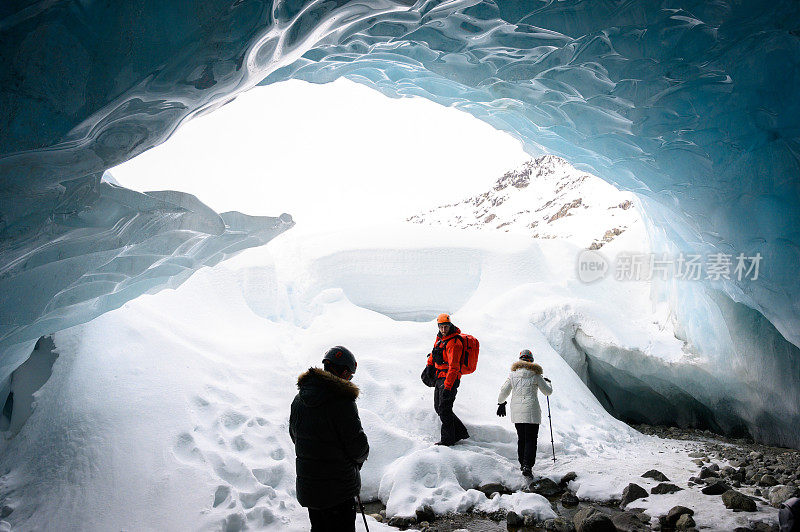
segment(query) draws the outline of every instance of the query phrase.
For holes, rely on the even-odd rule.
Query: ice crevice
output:
[[[187,194],[172,192],[134,193],[101,180],[104,171],[167,139],[182,122],[211,111],[253,86],[295,78],[321,84],[344,76],[394,97],[422,97],[460,109],[520,139],[530,154],[553,153],[642,198],[655,252],[762,256],[758,280],[717,279],[688,285],[666,284],[653,298],[672,307],[680,333],[707,365],[705,374],[685,362],[672,383],[713,375],[726,394],[702,401],[723,428],[728,398],[758,405],[748,423],[760,438],[797,445],[800,325],[800,127],[800,5],[793,0],[763,1],[570,2],[469,1],[277,2],[214,0],[174,4],[28,2],[5,11],[0,27],[0,383],[28,357],[39,337],[90,320],[140,295],[177,285],[197,270],[269,240],[292,225],[289,217],[248,217],[239,213],[217,214]],[[581,340],[595,379],[610,398],[612,378],[601,369],[604,358]],[[409,315],[384,305],[381,309],[402,318]]]

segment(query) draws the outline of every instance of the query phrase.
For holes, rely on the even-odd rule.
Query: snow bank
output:
[[[19,529],[226,529],[305,530],[308,526],[306,511],[295,502],[294,450],[286,428],[297,375],[320,360],[325,349],[336,344],[347,345],[358,357],[359,410],[372,447],[364,468],[362,498],[383,500],[390,515],[409,515],[426,503],[438,512],[509,509],[543,518],[554,515],[547,501],[536,495],[519,493],[488,498],[474,488],[495,481],[515,490],[523,485],[516,461],[516,438],[509,420],[495,415],[497,393],[520,349],[529,347],[555,386],[551,401],[556,464],[551,461],[548,429],[540,431],[538,473],[556,479],[571,468],[580,472],[575,487],[598,498],[613,497],[632,470],[667,467],[673,457],[658,454],[663,445],[611,417],[536,325],[542,307],[559,301],[570,309],[578,303],[563,299],[566,292],[581,293],[562,263],[575,249],[553,241],[540,245],[525,239],[415,228],[396,232],[390,243],[384,230],[283,238],[212,269],[201,271],[176,290],[142,297],[91,322],[55,334],[56,359],[50,379],[35,393],[35,409],[17,436],[2,443],[3,502],[14,509],[7,521]],[[470,430],[471,439],[453,448],[434,447],[440,427],[432,406],[432,392],[418,380],[436,331],[430,312],[449,311],[455,323],[482,341],[479,369],[462,381],[454,409]],[[586,289],[586,307],[620,304],[626,298],[609,287]],[[647,295],[628,300],[624,312],[641,314],[626,327],[645,327],[647,310],[637,306]],[[395,297],[418,314],[411,319],[399,318]],[[590,474],[602,468],[609,482],[597,484]],[[649,448],[647,465],[631,460]],[[424,275],[445,258],[431,281]],[[625,338],[647,337],[643,330]]]

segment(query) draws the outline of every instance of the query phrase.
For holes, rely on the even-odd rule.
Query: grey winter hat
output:
[[[534,359],[531,351],[527,349],[523,349],[520,353],[519,359],[525,361],[529,362],[533,362]]]

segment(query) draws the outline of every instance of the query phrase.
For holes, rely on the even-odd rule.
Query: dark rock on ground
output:
[[[548,531],[559,532],[574,532],[575,528],[572,522],[562,517],[556,517],[558,518],[550,519],[546,520],[543,524],[543,528]]]
[[[800,496],[800,489],[794,486],[777,486],[770,491],[769,498],[770,505],[776,508],[779,508],[781,504],[790,498]]]
[[[657,470],[651,469],[642,475],[643,478],[650,478],[657,481],[662,482],[669,482],[669,478],[667,478],[664,474]]]
[[[416,510],[416,518],[417,522],[422,522],[424,521],[431,522],[435,520],[436,516],[431,506],[429,505],[425,505]]]
[[[579,502],[578,497],[570,492],[565,492],[560,499],[561,504],[565,507],[573,507],[578,506]]]
[[[561,478],[560,483],[560,484],[564,485],[571,481],[575,480],[577,478],[577,474],[573,471],[567,473]]]
[[[524,523],[524,518],[515,512],[510,510],[507,514],[506,519],[508,525],[514,527],[522,526]]]
[[[622,499],[620,503],[620,507],[624,507],[633,501],[638,499],[645,498],[649,496],[648,492],[643,488],[635,483],[631,483],[624,489],[622,495]]]
[[[531,485],[530,490],[532,492],[537,493],[543,496],[548,497],[556,496],[562,493],[565,490],[562,486],[547,478],[543,478],[536,481]]]
[[[759,480],[759,485],[764,486],[774,486],[778,484],[778,482],[776,478],[772,475],[768,474],[764,474]]]
[[[730,490],[722,494],[722,500],[726,507],[726,508],[734,510],[751,511],[756,511],[756,506],[755,501],[751,498],[735,490]]]
[[[392,516],[388,521],[388,525],[400,528],[404,528],[416,523],[416,518],[412,517]]]
[[[611,519],[603,513],[592,507],[586,507],[576,513],[573,518],[573,522],[577,532],[616,532],[616,529]]]
[[[661,483],[651,489],[651,494],[669,494],[674,493],[683,489],[674,484],[668,483]]]
[[[660,525],[664,528],[674,528],[677,522],[682,515],[691,515],[695,514],[693,510],[684,506],[676,506],[671,508],[667,514],[659,518]]]
[[[703,479],[711,477],[716,477],[718,476],[717,472],[716,472],[712,470],[707,467],[702,467],[698,476],[699,476],[700,479]]]
[[[618,514],[612,517],[612,522],[618,532],[642,532],[649,531],[650,527],[643,522],[639,514],[631,512],[623,512],[625,513]]]
[[[679,518],[676,523],[675,528],[678,530],[686,530],[694,527],[696,523],[691,515],[687,514],[682,514]]]
[[[709,495],[720,495],[731,489],[729,485],[723,481],[719,480],[716,480],[705,487],[700,491],[704,494]]]
[[[510,494],[513,492],[507,488],[503,484],[497,483],[488,483],[475,488],[479,491],[483,492],[487,497],[491,497],[492,493]]]

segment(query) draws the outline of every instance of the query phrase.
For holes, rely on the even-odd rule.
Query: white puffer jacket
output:
[[[511,373],[502,386],[498,400],[498,404],[505,402],[509,394],[513,391],[510,407],[510,418],[513,423],[524,423],[541,424],[541,411],[537,391],[541,391],[544,395],[548,396],[552,394],[552,387],[542,376],[543,371],[540,365],[530,362],[518,361],[511,365]]]

